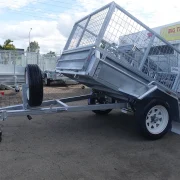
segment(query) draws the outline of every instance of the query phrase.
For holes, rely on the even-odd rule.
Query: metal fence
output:
[[[7,89],[11,89],[11,86],[14,86],[19,85],[25,83],[25,78],[24,74],[26,65],[29,64],[38,64],[42,71],[54,71],[56,66],[57,59],[58,59],[60,55],[56,55],[56,56],[52,55],[35,53],[24,52],[24,53],[16,51],[8,51],[0,50],[0,107],[8,106],[10,105],[21,104],[22,100],[21,93],[17,93],[14,91],[8,90],[4,91],[5,87]],[[67,87],[62,87],[61,86],[62,90],[54,84],[54,87],[44,87],[44,100],[53,99],[57,99],[57,98],[62,96],[62,92],[67,91]]]
[[[31,53],[27,52],[22,53],[22,51],[19,51],[19,52],[15,50],[11,51],[7,50],[0,50],[0,65],[14,65],[24,67],[28,64],[38,64],[42,71],[47,70],[55,70],[56,64],[58,59],[60,55],[42,54],[30,52]]]
[[[38,64],[41,70],[44,71],[54,71],[56,66],[57,59],[58,59],[60,55],[56,55],[42,54],[29,52],[25,52],[13,50],[12,51],[4,50],[0,50],[0,84],[12,85],[18,83],[16,84],[20,84],[24,83],[24,74],[25,68],[27,64]]]
[[[154,79],[163,85],[171,89],[176,89],[178,85],[176,82],[179,74],[171,71],[173,67],[178,67],[179,57],[180,51],[167,42],[161,37],[118,5],[114,3],[110,3],[102,8],[87,16],[76,23],[75,24],[68,40],[64,49],[65,50],[75,49],[76,48],[95,45],[93,46],[97,47],[102,50],[102,55],[104,51],[109,53],[114,56],[115,59],[121,63],[129,65],[135,69],[144,73],[150,77]]]

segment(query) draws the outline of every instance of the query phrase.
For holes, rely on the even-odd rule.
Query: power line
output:
[[[75,12],[76,14],[76,11],[72,11],[74,12],[68,10],[63,12],[48,10],[49,11],[42,9],[42,10],[40,11],[36,11],[36,9],[28,8],[23,8],[23,10],[10,10],[13,12],[20,12],[20,11],[24,12],[28,12],[33,13],[31,12],[35,13],[39,14],[37,13],[42,13],[45,15],[46,14],[51,13],[57,16],[58,15],[65,13],[69,14],[73,14],[73,16]],[[82,13],[86,13],[84,12],[82,11]],[[44,10],[44,12],[42,11],[43,10]],[[28,11],[25,11],[26,10]]]
[[[14,13],[19,14],[26,14],[28,16],[36,18],[39,18],[43,20],[46,18],[47,19],[45,20],[50,19],[55,21],[55,19],[50,17],[45,17],[41,15],[37,15],[30,13],[27,11],[28,12],[24,11],[17,11]]]
[[[16,10],[10,10],[17,13],[21,12],[22,15],[22,12],[27,14],[29,16],[36,17],[42,19],[47,19],[56,20],[58,19],[58,15],[63,14],[61,13],[65,13],[75,15],[73,14],[77,12],[75,11],[76,9],[79,13],[80,7],[82,10],[82,6],[80,6],[76,4],[76,6],[70,6],[72,7],[67,6],[63,6],[55,4],[51,4],[43,2],[31,1],[31,6],[32,4],[32,3],[39,4],[43,4],[51,6],[59,7],[64,8],[64,12],[54,11],[45,9],[43,10],[47,12],[38,11],[36,13],[33,8],[32,10],[33,6],[32,8],[28,7],[29,8],[22,7],[20,11],[18,10],[20,9]],[[55,0],[51,0],[51,2],[57,2],[61,4],[71,4],[69,3]],[[14,2],[18,2],[18,0],[14,0]],[[38,14],[42,13],[44,14],[40,15]],[[92,3],[88,3],[86,4],[90,4]],[[84,12],[82,11],[82,13],[86,13]],[[34,12],[33,13],[33,14],[30,13]],[[50,13],[50,15],[47,14]],[[76,7],[78,8],[75,8]]]
[[[21,10],[17,9],[19,10],[10,10],[13,12],[17,12],[15,13],[19,12],[17,13],[21,12],[22,15],[22,11],[23,12],[30,15],[30,16],[37,17],[43,19],[47,18],[50,19],[54,20],[59,18],[57,17],[52,17],[48,16],[49,11],[51,14],[52,12],[52,16],[55,15],[53,16],[57,16],[61,14],[61,13],[65,13],[65,12],[69,14],[73,14],[73,16],[75,12],[76,14],[75,10],[78,10],[79,12],[80,5],[78,9],[71,9],[73,8],[71,7],[60,6],[63,8],[67,8],[63,10],[65,10],[65,11],[60,13],[59,11],[45,10],[46,12],[42,15],[38,15],[36,14],[42,13],[43,13],[42,11],[38,12],[37,10],[37,13],[33,10],[35,9],[31,9],[34,7],[30,8],[21,8]],[[82,11],[82,13],[86,13],[84,12]],[[18,2],[15,0],[14,0],[14,1]],[[33,13],[33,14],[30,13],[34,12]],[[54,14],[57,13],[59,14]],[[56,6],[55,4],[54,6]],[[73,10],[73,12],[71,11]]]
[[[82,5],[77,5],[77,4],[70,7],[68,6],[61,6],[65,4],[73,5],[70,3],[60,2],[61,5],[57,4],[59,5],[55,4],[52,4],[43,2],[31,1],[32,2],[28,4],[30,5],[34,5],[32,3],[34,2],[36,4],[42,4],[55,7],[66,8],[70,8],[72,10],[79,10],[80,7],[81,9],[83,5],[81,6]],[[18,2],[18,0],[14,0],[14,2]],[[56,2],[58,1],[53,1]],[[23,8],[25,7],[20,7]],[[8,8],[7,6],[6,8]]]
[[[51,2],[53,2],[63,4],[67,4],[72,5],[72,3],[65,2],[63,1],[51,0]],[[43,2],[31,1],[34,2],[38,4],[38,3],[42,4],[53,5],[54,6],[54,4],[50,4],[46,2]],[[76,4],[72,6],[75,7],[81,7],[84,5],[79,6],[81,5],[77,5],[78,2],[76,0]],[[94,5],[94,3],[87,2],[83,2],[90,5]],[[56,7],[57,5],[58,4],[55,5]]]
[[[51,2],[55,2],[67,4],[73,4],[71,3],[70,3],[62,1],[55,0],[51,0]],[[93,4],[95,3],[85,2],[84,3],[89,4]],[[77,0],[76,3],[78,3]]]
[[[26,9],[27,11],[22,10],[20,11],[12,11],[12,14],[24,14],[30,17],[36,18],[37,21],[37,18],[43,20],[47,20],[56,21],[61,17],[57,16],[61,14],[62,13],[56,14],[52,14],[55,12],[48,11],[42,14],[43,13],[39,14],[37,13],[39,12],[35,13],[31,13],[33,12],[32,9]],[[67,12],[67,14],[69,14],[74,15],[74,14],[72,11],[71,13]]]

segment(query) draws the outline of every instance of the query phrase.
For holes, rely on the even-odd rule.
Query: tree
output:
[[[56,56],[56,53],[52,51],[49,52],[45,55],[52,56]]]
[[[2,47],[0,44],[0,49],[7,50],[15,50],[16,49],[14,45],[12,43],[13,41],[9,39],[7,39],[4,43],[4,44]]]
[[[35,42],[30,42],[30,52],[38,52],[40,50],[40,46],[39,46],[38,42],[34,41]],[[28,45],[27,51],[29,52],[29,47]]]

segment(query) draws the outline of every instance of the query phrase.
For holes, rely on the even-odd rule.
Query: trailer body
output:
[[[96,11],[77,22],[75,24],[67,42],[61,57],[55,70],[65,75],[94,89],[106,92],[106,93],[115,98],[124,99],[136,99],[141,100],[157,90],[167,94],[177,100],[179,96],[178,90],[180,86],[179,73],[173,71],[173,67],[178,67],[179,57],[180,51],[164,39],[158,34],[145,25],[125,10],[115,3],[111,3],[106,6]],[[157,46],[164,50],[162,51],[155,52]],[[173,50],[173,55],[167,52]]]
[[[23,104],[15,106],[5,107],[1,109],[1,120],[5,120],[7,116],[22,115],[28,115],[47,113],[54,113],[68,111],[82,111],[91,110],[97,114],[108,114],[113,108],[118,108],[123,112],[133,112],[139,125],[141,133],[146,137],[152,139],[159,139],[169,131],[172,121],[180,122],[179,111],[180,87],[180,74],[177,70],[179,66],[180,51],[174,46],[154,31],[140,21],[114,2],[112,2],[87,16],[76,22],[69,37],[62,54],[56,65],[56,72],[60,73],[76,81],[84,84],[92,89],[92,94],[85,96],[72,97],[58,100],[42,101],[43,93],[43,89],[41,71],[37,66],[29,65],[26,68],[26,85],[23,86]],[[88,106],[69,106],[65,103],[83,99],[88,99]]]

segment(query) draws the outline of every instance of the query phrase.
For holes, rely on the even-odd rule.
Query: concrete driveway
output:
[[[147,141],[139,135],[136,129],[136,122],[132,116],[124,115],[115,110],[106,116],[98,116],[90,112],[70,113],[66,113],[38,116],[34,116],[32,121],[28,121],[26,117],[18,117],[10,118],[6,121],[0,124],[3,130],[3,140],[0,144],[0,180],[89,180],[164,180],[180,180],[180,136],[172,133],[170,133],[160,140],[156,141]],[[63,94],[64,97],[72,94]]]
[[[131,179],[136,180],[144,179],[149,180],[175,180],[180,178],[180,136],[170,133],[162,139],[157,141],[148,141],[139,136],[136,130],[136,124],[133,117],[121,114],[117,111],[113,111],[112,113],[106,116],[97,116],[90,112],[76,113],[68,113],[39,116],[34,117],[32,121],[28,121],[25,117],[17,118],[11,118],[3,124],[3,140],[0,146],[0,180],[62,180],[66,179],[71,180],[113,180],[118,179],[127,180]]]

